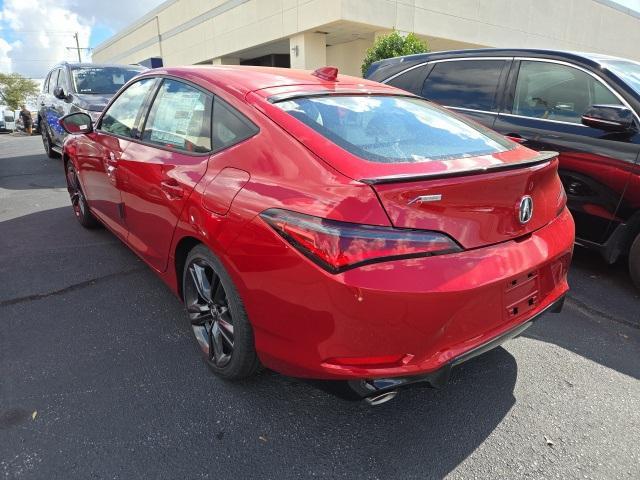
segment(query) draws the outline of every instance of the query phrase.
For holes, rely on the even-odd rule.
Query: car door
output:
[[[88,135],[81,137],[77,143],[76,157],[79,164],[79,172],[81,184],[92,211],[113,231],[124,239],[127,235],[121,192],[124,178],[118,167],[119,160],[131,142],[139,133],[138,126],[147,100],[156,84],[156,78],[145,78],[133,83],[120,93],[108,107],[94,131]]]
[[[118,169],[125,180],[122,186],[122,198],[124,203],[129,245],[156,270],[162,271],[166,269],[172,237],[183,208],[192,190],[205,173],[211,149],[211,123],[212,95],[194,86],[172,79],[163,79],[149,110],[140,141],[133,142],[127,147],[118,163]]]
[[[62,147],[66,133],[57,121],[69,112],[70,101],[66,98],[59,99],[53,94],[55,87],[61,87],[66,95],[69,91],[67,80],[66,81],[67,72],[65,67],[60,67],[55,78],[55,83],[52,89],[50,85],[51,96],[50,94],[49,120],[51,137],[52,142],[58,147]]]
[[[639,150],[639,133],[610,133],[581,124],[581,117],[590,106],[598,104],[622,105],[621,98],[601,79],[586,69],[562,62],[522,58],[514,62],[512,79],[506,96],[505,110],[500,113],[494,125],[494,129],[535,150],[551,150],[560,152],[559,172],[568,197],[568,205],[573,214],[576,224],[576,235],[580,241],[602,244],[616,225],[623,220],[617,216],[618,208],[631,174],[631,167],[636,160]]]
[[[43,94],[41,101],[41,105],[43,125],[50,138],[53,139],[55,135],[56,130],[61,128],[57,123],[54,111],[54,101],[53,91],[57,83],[60,70],[59,68],[55,68],[50,74],[48,78],[47,87]]]
[[[490,128],[492,127],[499,109],[500,96],[511,62],[511,57],[503,58],[457,58],[436,61],[423,68],[425,78],[416,93],[427,99],[440,104],[454,111],[461,113]],[[387,83],[395,86],[407,81],[400,75]],[[415,75],[408,71],[403,75]]]

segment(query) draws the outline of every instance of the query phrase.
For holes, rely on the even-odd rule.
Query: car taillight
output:
[[[556,216],[560,215],[563,211],[567,203],[567,197],[566,192],[563,185],[561,183],[560,187],[560,191],[558,195],[557,204]]]
[[[365,264],[389,260],[436,255],[461,251],[461,247],[447,235],[437,232],[366,225],[343,222],[316,217],[280,209],[270,209],[261,213],[261,217],[294,247],[317,264],[333,274]]]

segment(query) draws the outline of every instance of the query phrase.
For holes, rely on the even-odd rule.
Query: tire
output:
[[[203,245],[198,245],[191,250],[187,257],[182,277],[183,297],[196,342],[202,351],[205,362],[212,371],[223,378],[234,380],[250,377],[259,371],[260,365],[255,349],[253,330],[240,297],[229,275],[217,257]]]
[[[41,135],[45,152],[48,158],[52,159],[59,158],[59,154],[53,150],[52,142],[46,128],[41,128]]]
[[[640,232],[636,237],[630,249],[629,254],[628,260],[629,264],[629,271],[633,282],[636,287],[640,290]]]
[[[82,190],[74,164],[69,160],[66,165],[66,175],[67,189],[69,193],[73,210],[78,221],[84,228],[91,229],[99,227],[100,223],[90,211],[86,198]]]

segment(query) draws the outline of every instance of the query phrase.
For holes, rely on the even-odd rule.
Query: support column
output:
[[[313,70],[326,65],[326,35],[322,33],[305,32],[290,37],[290,52],[291,68],[309,70]]]
[[[240,59],[235,57],[217,57],[212,60],[212,64],[215,65],[239,65],[240,63]]]

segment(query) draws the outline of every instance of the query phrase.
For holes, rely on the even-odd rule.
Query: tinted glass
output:
[[[105,113],[100,124],[99,129],[106,132],[127,137],[133,137],[135,124],[136,120],[146,96],[154,84],[156,79],[144,79],[130,85],[110,106]]]
[[[513,145],[505,139],[483,127],[469,124],[462,117],[452,114],[421,99],[415,98],[388,96],[329,96],[298,99],[280,102],[276,105],[346,150],[369,161],[388,163],[411,162],[421,162],[438,159],[467,157],[500,152],[510,149]]]
[[[52,74],[50,71],[43,83],[42,92],[47,94],[49,85],[49,80]]]
[[[602,62],[604,66],[610,70],[628,84],[633,90],[640,95],[640,63],[622,60],[606,60]]]
[[[419,95],[421,94],[421,90],[424,79],[424,75],[426,68],[423,66],[414,68],[403,73],[389,81],[388,84],[393,86],[410,92]]]
[[[496,111],[496,96],[501,73],[506,62],[502,60],[465,60],[436,63],[424,84],[421,95],[428,99],[446,106],[459,107],[487,111]]]
[[[137,67],[102,67],[84,68],[73,68],[72,75],[74,91],[81,94],[114,94],[126,83],[145,69]]]
[[[210,128],[211,114],[211,100],[209,96],[202,92],[183,83],[171,80],[164,80],[153,103],[142,137],[144,141],[170,148],[199,153],[211,151],[211,132]]]
[[[234,109],[216,97],[214,104],[213,127],[213,149],[218,150],[237,143],[255,134],[258,130],[256,126]]]
[[[55,69],[51,74],[49,81],[48,92],[52,94],[54,89],[57,85],[59,72],[60,72],[60,69]]]
[[[550,120],[562,121],[580,124],[583,113],[591,106],[597,104],[608,104],[619,105],[620,101],[599,81],[583,71],[568,66],[551,63],[531,61],[521,61],[516,87],[513,109],[514,114]]]

